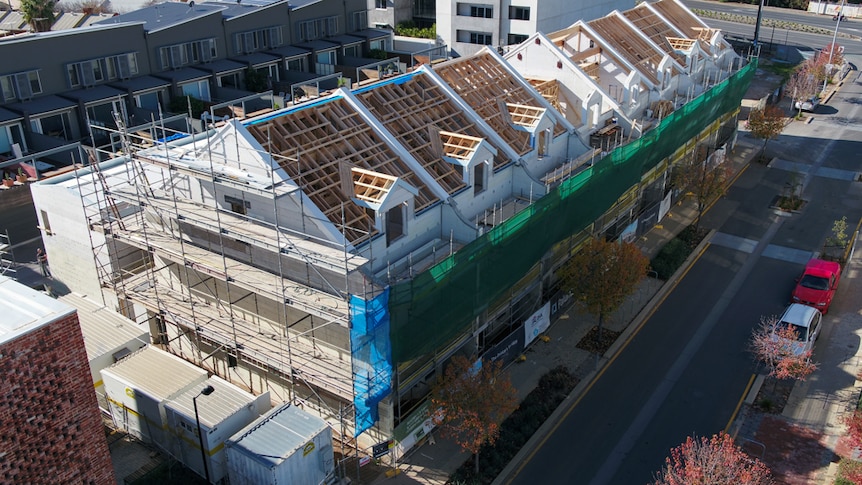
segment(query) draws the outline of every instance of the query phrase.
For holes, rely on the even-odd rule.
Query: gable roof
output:
[[[546,108],[537,98],[538,92],[529,88],[529,84],[516,78],[509,70],[504,68],[499,59],[485,49],[474,56],[452,60],[435,66],[434,71],[462,98],[521,156],[532,150],[530,133],[519,129],[512,123],[510,114],[502,110],[499,102],[541,108]],[[554,136],[564,133],[566,128],[560,123],[555,123]]]
[[[245,127],[267,152],[280,155],[279,164],[332,223],[340,227],[344,217],[344,234],[351,243],[356,244],[376,234],[374,217],[351,199],[355,196],[351,169],[358,168],[375,172],[384,176],[396,177],[417,190],[414,207],[418,212],[439,200],[434,193],[410,167],[384,141],[382,136],[340,95],[314,103],[284,110],[263,119],[250,121]]]

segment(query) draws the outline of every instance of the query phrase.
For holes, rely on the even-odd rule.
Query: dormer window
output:
[[[405,235],[404,227],[405,225],[404,204],[400,204],[386,211],[385,222],[386,223],[385,230],[387,246],[390,246],[393,242]]]
[[[486,186],[486,175],[487,173],[486,168],[487,164],[483,162],[475,165],[473,172],[473,179],[474,195],[477,195],[485,190]]]

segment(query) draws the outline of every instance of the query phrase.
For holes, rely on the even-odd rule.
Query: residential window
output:
[[[299,22],[299,35],[301,41],[308,41],[338,34],[338,16],[329,17]]]
[[[250,53],[283,45],[282,31],[280,26],[262,29],[236,34],[235,41],[235,49],[237,53]]]
[[[404,206],[400,204],[386,212],[386,229],[385,227],[387,246],[389,246],[393,242],[404,235]]]
[[[0,91],[3,101],[10,101],[18,99],[28,99],[35,95],[42,93],[42,87],[38,71],[34,70],[19,73],[0,76]]]
[[[193,63],[207,62],[217,57],[217,50],[214,38],[201,40],[161,47],[159,50],[159,56],[162,69],[177,68]]]
[[[530,7],[509,6],[509,18],[513,20],[530,20]]]
[[[359,43],[354,45],[346,46],[343,49],[343,55],[346,57],[360,57],[360,47]]]
[[[369,46],[371,50],[386,50],[386,44],[385,40],[374,40],[369,43]]]
[[[493,7],[489,6],[470,6],[470,17],[489,18],[493,18]]]
[[[473,174],[473,179],[474,195],[477,195],[485,190],[486,183],[485,179],[486,175],[486,163],[479,163],[474,167]]]
[[[386,9],[387,7],[387,0],[375,0],[375,8],[378,9]]]
[[[298,58],[288,59],[285,62],[285,69],[289,71],[298,71],[302,72],[306,71],[305,66],[305,60],[302,56]]]
[[[469,43],[473,44],[486,45],[493,45],[492,37],[492,33],[484,33],[470,32],[469,37]]]
[[[507,39],[507,45],[514,45],[519,44],[527,40],[528,35],[518,34],[508,34]]]
[[[367,15],[367,11],[361,10],[352,13],[351,18],[351,31],[356,31],[366,29],[368,25]]]

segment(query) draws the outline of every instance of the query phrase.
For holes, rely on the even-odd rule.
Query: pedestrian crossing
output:
[[[859,172],[826,167],[816,167],[814,175],[820,177],[848,181],[856,181],[860,176]],[[812,166],[811,164],[789,161],[787,160],[775,159],[769,163],[769,167],[787,171],[795,172],[803,174],[807,174],[810,170]]]
[[[786,247],[774,244],[770,244],[763,251],[762,256],[783,261],[800,264],[804,264],[815,255],[810,251]],[[759,241],[719,232],[715,232],[710,240],[710,244],[736,250],[750,254],[756,247]]]

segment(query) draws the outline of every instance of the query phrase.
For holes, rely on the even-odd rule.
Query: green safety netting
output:
[[[468,328],[472,320],[516,283],[558,242],[581,231],[607,211],[624,193],[638,183],[643,175],[722,116],[738,108],[757,67],[756,58],[749,64],[724,81],[672,113],[641,138],[616,149],[589,169],[566,181],[530,206],[411,280],[391,287],[389,303],[392,356],[394,362],[405,362],[444,346]]]

